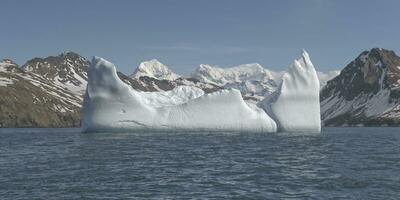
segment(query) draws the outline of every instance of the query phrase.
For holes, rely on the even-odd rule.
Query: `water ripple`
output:
[[[325,128],[322,135],[264,134],[163,133],[110,133],[82,134],[76,129],[0,129],[0,198],[5,199],[183,199],[371,199],[400,199],[400,138],[399,129],[391,128]]]

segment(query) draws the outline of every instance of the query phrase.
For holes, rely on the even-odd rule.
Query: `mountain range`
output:
[[[78,127],[80,123],[79,113],[86,87],[88,76],[87,72],[91,61],[73,52],[65,52],[57,56],[51,56],[44,58],[33,58],[20,67],[9,59],[0,60],[0,127]],[[321,115],[324,126],[385,125],[391,126],[399,125],[400,109],[400,58],[392,51],[376,48],[360,53],[357,58],[340,71],[318,72],[321,88],[320,98],[321,102]],[[193,86],[201,89],[205,92],[209,93],[226,88],[235,88],[241,91],[243,97],[248,103],[256,104],[275,91],[280,84],[283,72],[277,72],[266,69],[257,63],[247,64],[226,68],[202,64],[188,76],[179,75],[158,60],[154,59],[140,63],[133,73],[128,75],[118,72],[118,76],[126,83],[135,89],[144,92],[167,91],[181,85]]]

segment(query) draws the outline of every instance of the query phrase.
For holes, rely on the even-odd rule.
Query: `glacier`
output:
[[[301,58],[294,60],[294,63],[290,66],[288,71],[282,76],[282,81],[277,91],[260,102],[260,107],[263,107],[266,112],[274,119],[277,124],[279,131],[286,132],[321,132],[320,106],[319,97],[320,83],[315,69],[307,52],[303,49]]]
[[[278,89],[256,105],[244,101],[241,92],[235,88],[221,90],[211,93],[205,94],[203,90],[192,86],[178,86],[169,91],[151,92],[141,92],[134,89],[119,79],[114,65],[103,58],[94,57],[89,68],[87,88],[81,112],[82,128],[83,132],[112,131],[218,131],[241,132],[320,132],[321,128],[319,97],[320,83],[315,69],[307,52],[303,51],[301,58],[297,59],[283,75]]]
[[[277,128],[275,121],[270,118],[261,108],[247,105],[243,99],[240,92],[235,89],[223,90],[208,94],[204,94],[196,89],[188,87],[184,88],[176,88],[168,93],[158,92],[151,94],[136,91],[119,79],[114,65],[104,59],[98,57],[94,57],[89,70],[89,77],[86,94],[84,100],[81,112],[82,128],[84,132],[101,131],[144,131],[148,130],[155,131],[222,131],[255,132],[276,132]]]

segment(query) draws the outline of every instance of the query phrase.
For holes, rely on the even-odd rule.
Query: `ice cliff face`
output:
[[[119,130],[158,130],[166,131],[187,130],[218,131],[239,131],[262,132],[276,132],[276,124],[262,109],[255,107],[249,107],[244,101],[238,90],[225,90],[203,95],[195,88],[185,88],[186,91],[182,92],[183,88],[174,89],[169,94],[157,93],[149,95],[136,91],[119,79],[116,71],[114,65],[103,59],[99,58],[94,58],[89,71],[89,80],[86,94],[81,114],[82,118],[82,127],[84,131]],[[165,99],[163,96],[174,97]]]
[[[290,132],[320,132],[321,128],[319,94],[320,89],[318,76],[311,61],[307,52],[303,50],[302,57],[294,61],[287,72],[283,75],[281,84],[275,93],[261,102],[260,104],[275,121],[277,123],[279,131]]]

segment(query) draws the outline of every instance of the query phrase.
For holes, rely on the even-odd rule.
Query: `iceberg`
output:
[[[82,128],[84,132],[111,131],[216,131],[243,132],[321,132],[319,93],[320,85],[316,71],[307,52],[303,50],[302,57],[296,60],[283,75],[278,89],[272,94],[268,96],[257,105],[245,102],[239,90],[235,89],[224,89],[211,93],[206,94],[199,88],[192,86],[179,86],[170,91],[154,92],[139,92],[119,79],[114,65],[102,58],[94,57],[89,68],[87,88],[81,112]]]
[[[311,61],[307,52],[303,49],[301,58],[295,60],[293,64],[290,66],[288,71],[283,75],[281,84],[275,93],[266,98],[260,103],[260,107],[263,107],[266,112],[274,119],[278,127],[278,131],[287,132],[321,132],[319,93],[320,88],[317,73]]]
[[[165,92],[156,92],[148,93],[136,91],[119,79],[114,65],[104,59],[98,57],[94,57],[89,68],[87,88],[81,112],[82,128],[84,132],[109,131],[144,131],[148,130],[155,131],[223,131],[246,132],[276,132],[277,126],[274,120],[270,118],[268,114],[258,107],[246,104],[238,90],[234,89],[221,90],[213,93],[205,94],[198,89],[189,86],[183,87],[178,87],[171,91]]]

